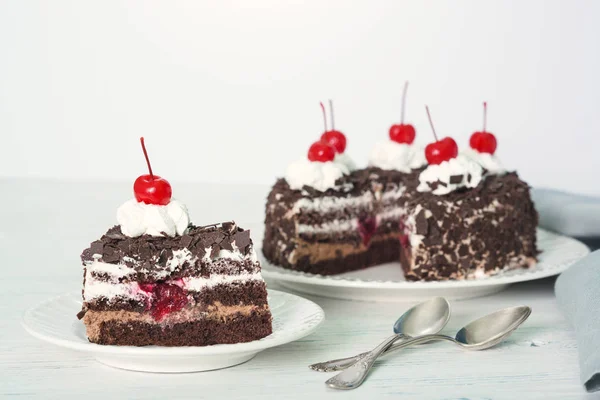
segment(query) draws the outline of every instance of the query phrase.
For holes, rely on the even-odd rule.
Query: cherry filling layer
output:
[[[167,282],[147,284],[138,284],[141,290],[151,295],[147,307],[155,321],[161,321],[166,315],[183,309],[189,302],[188,297],[182,286],[182,282],[174,281],[167,283]]]
[[[405,218],[401,218],[399,222],[399,232],[400,230],[399,239],[401,247],[405,249],[410,247],[410,244],[408,234],[408,228],[405,223]]]
[[[359,220],[358,231],[362,239],[363,245],[368,246],[372,238],[376,231],[377,227],[377,222],[375,217],[370,216],[368,217],[362,218]]]

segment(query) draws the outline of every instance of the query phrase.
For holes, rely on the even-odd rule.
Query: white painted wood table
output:
[[[533,315],[507,342],[496,348],[482,352],[466,352],[447,343],[439,343],[406,350],[381,360],[362,387],[349,393],[327,389],[323,382],[331,375],[311,371],[306,366],[311,363],[358,353],[372,347],[391,333],[392,323],[410,304],[364,303],[309,297],[325,309],[327,320],[316,333],[299,341],[262,352],[248,363],[224,370],[189,374],[149,374],[123,371],[100,365],[91,357],[48,344],[29,336],[19,324],[23,310],[49,297],[81,288],[82,272],[79,259],[80,251],[115,223],[116,207],[132,196],[131,183],[71,182],[2,179],[0,183],[0,253],[2,264],[0,293],[0,397],[80,399],[152,398],[277,399],[311,399],[332,398],[365,399],[390,397],[412,399],[556,399],[589,398],[579,381],[576,341],[557,307],[553,291],[553,279],[514,285],[508,290],[490,297],[452,303],[453,317],[446,331],[451,334],[471,319],[503,307],[525,303],[533,308]],[[262,219],[266,187],[245,185],[238,186],[179,183],[172,181],[175,197],[187,203],[193,220],[200,224],[235,219],[240,225],[257,226]]]

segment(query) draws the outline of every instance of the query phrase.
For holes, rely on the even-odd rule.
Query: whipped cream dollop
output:
[[[482,180],[483,170],[480,165],[464,155],[460,154],[458,156],[449,160],[436,165],[430,165],[419,174],[419,185],[416,191],[425,192],[431,192],[436,195],[444,195],[463,187],[472,188],[477,187]]]
[[[347,171],[352,171],[356,169],[356,165],[352,159],[345,153],[336,153],[334,160],[335,163],[338,163],[343,165],[349,170]]]
[[[309,186],[323,192],[331,188],[335,187],[336,180],[349,173],[348,168],[343,164],[335,161],[323,162],[313,162],[306,159],[294,162],[287,167],[285,178],[291,189],[301,189],[304,185]]]
[[[139,202],[135,199],[131,199],[120,206],[117,211],[117,219],[123,234],[130,237],[137,237],[146,234],[153,236],[162,236],[166,235],[172,237],[179,235],[183,235],[186,231],[190,222],[188,211],[185,205],[176,200],[172,200],[166,205],[156,205]]]
[[[395,170],[407,173],[414,169],[419,168],[427,164],[424,149],[412,144],[398,143],[391,140],[383,141],[377,143],[371,152],[369,158],[369,165],[388,170]]]
[[[494,175],[501,174],[506,172],[502,165],[497,157],[491,154],[487,153],[483,153],[471,148],[467,148],[462,153],[485,169],[487,173]]]

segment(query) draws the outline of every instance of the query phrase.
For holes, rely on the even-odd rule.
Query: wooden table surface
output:
[[[554,399],[589,398],[580,383],[575,336],[558,310],[553,291],[554,278],[514,285],[505,291],[489,297],[452,302],[453,316],[446,330],[450,335],[471,319],[503,307],[525,303],[533,308],[532,316],[509,340],[496,348],[481,352],[468,352],[446,343],[438,343],[402,351],[379,361],[366,382],[357,390],[344,392],[327,389],[323,382],[331,375],[310,371],[307,364],[358,353],[372,347],[390,334],[393,322],[411,305],[344,301],[306,295],[325,310],[326,320],[317,332],[299,341],[264,351],[248,363],[222,370],[188,374],[150,374],[124,371],[100,365],[89,355],[66,350],[31,337],[20,325],[21,314],[28,308],[52,296],[80,289],[82,283],[81,250],[115,223],[117,206],[132,196],[130,183],[45,181],[2,179],[0,183],[0,252],[3,276],[0,282],[0,397],[80,399],[153,398],[235,399],[319,399],[323,398],[376,399],[388,397],[411,399]],[[268,188],[263,186],[173,183],[174,196],[187,204],[193,221],[201,224],[234,219],[241,225],[256,226],[262,220],[264,201]],[[279,289],[275,283],[269,283],[269,287]]]

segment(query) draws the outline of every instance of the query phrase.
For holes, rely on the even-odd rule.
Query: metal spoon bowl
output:
[[[413,307],[407,311],[395,322],[393,330],[397,334],[402,334],[410,337],[439,333],[445,327],[450,318],[450,306],[447,300],[442,297],[436,297],[421,303]]]
[[[400,339],[432,334],[440,332],[446,325],[450,318],[450,306],[447,300],[442,297],[436,297],[416,305],[409,309],[398,319],[394,325],[394,332],[397,334],[385,340],[392,343]],[[372,352],[365,352],[352,357],[337,359],[310,365],[309,368],[321,372],[329,372],[342,370],[351,366]],[[386,353],[402,343],[397,343],[385,350]]]
[[[470,323],[458,331],[454,339],[449,336],[434,334],[411,338],[395,346],[394,350],[418,344],[436,340],[450,341],[467,350],[483,350],[494,346],[506,338],[526,320],[531,315],[531,308],[526,306],[517,306],[498,311],[480,318]],[[356,388],[362,384],[375,360],[373,359],[369,363],[359,362],[325,382],[330,388],[347,390]]]
[[[454,339],[455,343],[471,350],[482,350],[493,346],[499,343],[507,337],[523,323],[531,315],[531,308],[526,306],[518,306],[500,310],[480,318],[470,323],[458,331]]]

